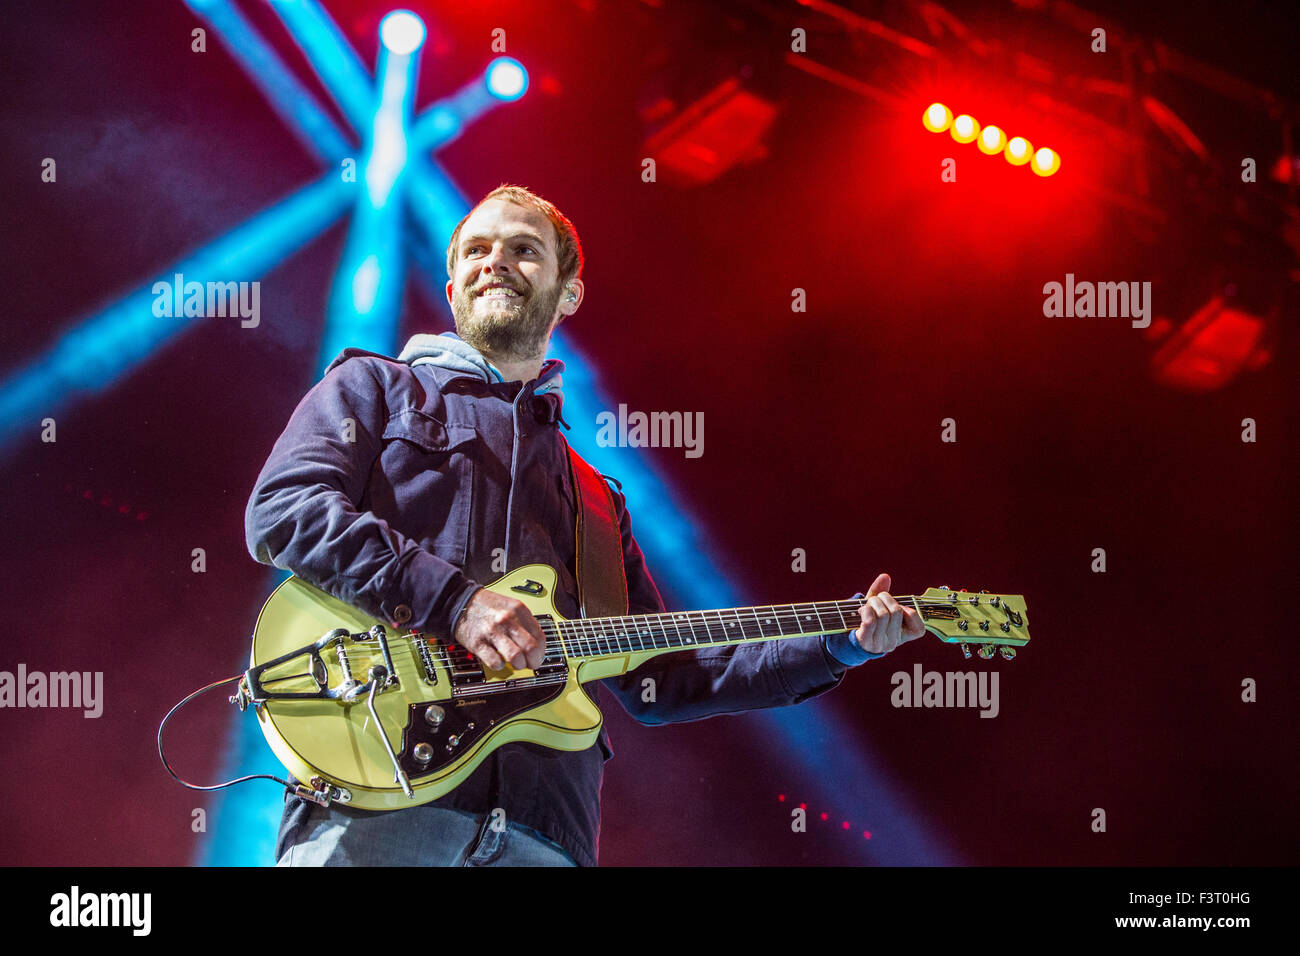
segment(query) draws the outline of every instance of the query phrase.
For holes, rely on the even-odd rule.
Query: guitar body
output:
[[[603,715],[581,684],[621,674],[656,655],[655,651],[610,655],[570,665],[561,642],[548,628],[547,661],[538,669],[486,671],[460,647],[413,631],[386,627],[387,657],[376,640],[357,639],[381,623],[293,576],[275,590],[260,613],[253,636],[251,667],[257,667],[303,649],[304,641],[344,628],[350,634],[320,646],[318,661],[303,652],[257,673],[260,686],[277,694],[301,692],[304,698],[273,698],[254,703],[259,724],[274,754],[299,781],[319,779],[348,792],[347,804],[369,810],[399,809],[439,798],[466,780],[489,753],[508,742],[529,742],[564,751],[581,751],[596,743]],[[555,571],[546,565],[530,565],[514,570],[486,588],[522,601],[540,621],[564,621],[554,607]],[[309,696],[339,684],[346,674],[337,649],[341,642],[348,667],[358,682],[366,682],[371,666],[392,663],[393,682],[372,698],[381,725],[377,728],[364,695],[350,701]],[[406,774],[413,796],[408,796],[396,778],[394,756]],[[379,734],[384,733],[395,755],[390,757]]]

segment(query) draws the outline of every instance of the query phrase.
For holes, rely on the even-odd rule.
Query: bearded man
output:
[[[488,194],[456,228],[448,248],[446,292],[457,332],[413,335],[397,358],[346,348],[296,408],[258,477],[246,511],[246,541],[253,558],[289,571],[375,618],[437,636],[450,635],[488,669],[539,667],[545,652],[545,635],[526,604],[482,587],[523,564],[546,564],[557,570],[555,609],[566,618],[580,617],[575,564],[575,496],[561,424],[563,362],[545,357],[553,330],[584,302],[583,253],[574,225],[550,203],[521,187],[504,185]],[[510,742],[491,752],[465,781],[437,800],[394,811],[364,811],[337,803],[325,807],[287,793],[276,852],[278,865],[596,865],[602,766],[614,753],[603,725],[595,745],[583,751],[561,751],[526,742]],[[656,657],[628,674],[599,682],[642,724],[657,724],[800,702],[838,685],[847,669],[923,634],[918,615],[889,596],[889,575],[878,575],[860,610],[862,626],[842,634],[700,648]],[[625,495],[611,488],[621,538],[629,614],[651,614],[666,610],[633,535]],[[654,680],[654,700],[641,698],[644,679]]]

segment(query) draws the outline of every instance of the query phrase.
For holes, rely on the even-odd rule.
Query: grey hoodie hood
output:
[[[503,375],[476,349],[451,331],[435,335],[418,333],[410,338],[398,358],[411,366],[429,364],[475,377],[490,383],[504,381]],[[562,360],[551,358],[543,362],[535,394],[553,393],[562,401],[562,373],[565,365]]]

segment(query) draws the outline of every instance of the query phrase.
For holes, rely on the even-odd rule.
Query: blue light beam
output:
[[[351,345],[390,355],[394,351],[407,260],[403,249],[403,203],[390,201],[399,189],[407,168],[408,150],[407,135],[416,87],[418,42],[409,53],[394,52],[386,42],[380,45],[377,74],[380,78],[378,101],[373,112],[362,178],[366,188],[359,195],[329,303],[318,363],[321,373],[342,349]],[[412,14],[391,14],[383,22],[393,34],[393,16],[408,24],[404,33],[396,30],[403,49],[413,41],[411,22],[420,23]]]
[[[343,213],[358,187],[342,181],[336,173],[310,184],[170,267],[107,308],[66,331],[49,350],[0,383],[0,442],[8,443],[77,398],[103,392],[170,339],[189,327],[202,316],[156,315],[155,283],[172,283],[176,274],[182,274],[185,283],[254,281],[331,224]],[[84,374],[89,366],[97,371],[92,377]]]

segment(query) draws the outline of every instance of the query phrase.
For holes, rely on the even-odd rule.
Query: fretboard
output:
[[[569,657],[590,658],[650,650],[664,651],[714,645],[725,645],[794,637],[836,634],[859,626],[862,599],[836,602],[825,602],[576,619],[563,621],[548,619],[542,624],[549,636],[557,630],[559,638],[566,642]],[[897,601],[917,608],[916,599],[909,596],[894,596]]]

